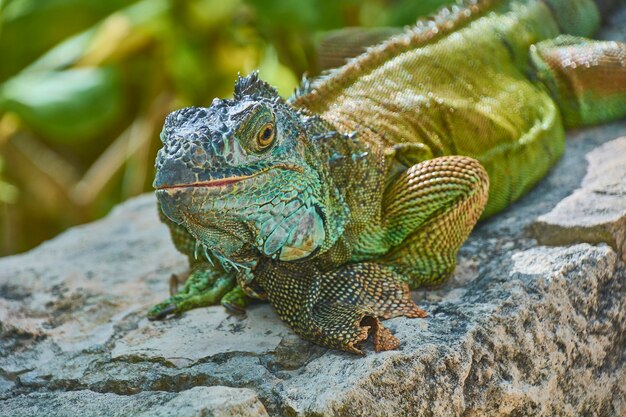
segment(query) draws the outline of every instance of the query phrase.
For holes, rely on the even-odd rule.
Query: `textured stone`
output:
[[[145,352],[150,352],[149,357],[158,357],[178,367],[188,366],[201,359],[223,353],[236,352],[242,354],[261,354],[274,351],[289,330],[282,322],[277,320],[269,305],[255,305],[248,309],[245,319],[230,315],[222,308],[192,310],[179,318],[175,326],[161,323],[141,323],[137,329],[132,330],[116,343],[110,357],[115,360],[145,357]]]
[[[588,165],[587,173],[578,190],[563,200],[550,212],[539,217],[533,226],[534,235],[540,244],[561,245],[582,242],[596,243],[603,242],[608,243],[621,254],[623,260],[626,260],[626,137],[622,137],[602,145],[587,155]]]
[[[58,393],[37,393],[26,396],[19,396],[0,403],[0,415],[16,417],[31,417],[35,416],[60,417],[80,416],[85,417],[124,417],[128,416],[139,417],[191,417],[206,416],[217,417],[240,416],[268,416],[267,412],[252,390],[217,386],[215,387],[197,387],[178,393],[156,392],[148,392],[130,396],[123,396],[109,393],[103,394],[90,391],[77,391]]]

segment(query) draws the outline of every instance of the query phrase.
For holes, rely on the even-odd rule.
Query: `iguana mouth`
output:
[[[256,176],[257,175],[261,174],[261,172],[253,175],[222,178],[213,180],[192,183],[172,185],[166,185],[158,187],[157,186],[157,190],[167,189],[188,188],[206,188],[221,187],[242,181]]]
[[[185,188],[217,188],[222,187],[247,180],[269,172],[276,169],[296,171],[303,174],[303,169],[299,166],[288,164],[281,164],[262,169],[254,173],[247,175],[239,175],[212,179],[204,181],[193,182],[170,185],[168,184],[157,186],[155,190],[167,190]]]

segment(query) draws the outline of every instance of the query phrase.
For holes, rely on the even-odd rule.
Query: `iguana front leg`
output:
[[[380,261],[398,273],[414,288],[422,284],[438,282],[447,277],[455,268],[457,252],[478,220],[487,201],[489,184],[488,174],[477,160],[463,156],[445,156],[424,161],[411,167],[400,174],[386,189],[382,201],[382,220],[380,225],[362,236],[358,243],[361,259],[376,253]]]
[[[313,342],[324,346],[361,354],[358,344],[372,335],[376,351],[397,349],[400,341],[380,323],[380,318],[385,319],[400,316],[413,317],[425,317],[426,313],[415,305],[411,298],[408,285],[396,274],[386,266],[370,262],[350,264],[330,272],[323,273],[303,264],[278,263],[270,261],[258,268],[259,283],[267,293],[268,298],[280,317],[290,325],[300,336]]]
[[[151,320],[159,320],[171,315],[179,314],[190,309],[220,304],[232,311],[243,312],[249,301],[248,297],[237,283],[239,277],[235,271],[226,271],[218,265],[209,262],[204,253],[199,253],[196,240],[184,227],[173,222],[165,216],[159,208],[159,214],[162,221],[168,226],[173,241],[177,249],[182,253],[187,255],[190,263],[190,273],[182,290],[150,309],[147,316]]]
[[[458,156],[448,156],[425,161],[412,167],[400,176],[385,194],[384,209],[388,220],[385,224],[388,234],[394,243],[401,239],[400,243],[392,247],[381,259],[396,271],[407,277],[412,288],[428,283],[436,283],[448,277],[455,269],[457,252],[470,233],[482,213],[488,198],[489,180],[487,173],[478,161],[468,157]]]

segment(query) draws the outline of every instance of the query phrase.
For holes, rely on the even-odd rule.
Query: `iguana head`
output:
[[[254,74],[237,80],[233,100],[215,99],[209,108],[190,107],[175,111],[167,117],[161,135],[163,147],[158,153],[156,164],[157,171],[154,183],[162,210],[172,221],[184,225],[194,237],[220,259],[225,258],[230,262],[243,264],[256,254],[288,261],[310,257],[332,240],[330,235],[337,235],[336,221],[328,222],[327,218],[333,210],[333,191],[328,189],[328,181],[307,136],[306,119],[281,99],[275,90]]]

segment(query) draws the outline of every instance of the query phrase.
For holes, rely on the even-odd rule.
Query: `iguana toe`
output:
[[[175,312],[177,308],[175,304],[168,304],[166,301],[150,309],[147,315],[148,319],[152,321],[161,320],[165,319],[169,315]]]

